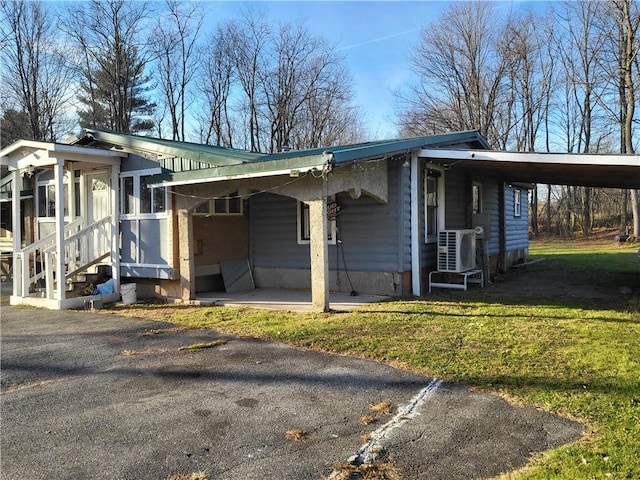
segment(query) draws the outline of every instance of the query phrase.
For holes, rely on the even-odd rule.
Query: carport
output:
[[[582,154],[540,153],[523,153],[477,150],[461,150],[423,149],[419,155],[450,168],[461,166],[472,168],[511,182],[536,183],[558,185],[634,189],[640,188],[640,155]]]

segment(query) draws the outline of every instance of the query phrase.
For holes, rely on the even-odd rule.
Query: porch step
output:
[[[97,265],[97,273],[88,273],[76,274],[74,279],[66,282],[72,287],[68,291],[67,298],[74,298],[80,296],[84,296],[92,294],[98,284],[103,283],[112,278],[112,270],[110,265]]]

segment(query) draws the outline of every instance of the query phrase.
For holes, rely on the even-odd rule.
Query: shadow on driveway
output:
[[[1,320],[2,350],[2,390],[1,477],[40,479],[62,478],[159,480],[173,474],[205,471],[211,479],[319,479],[330,474],[334,465],[354,456],[363,443],[362,436],[382,427],[392,417],[378,416],[373,424],[364,426],[359,419],[370,414],[370,405],[388,400],[397,411],[434,380],[370,361],[297,349],[283,344],[227,337],[221,345],[192,352],[177,348],[222,339],[212,330],[176,330],[175,325],[81,312],[59,312],[3,307]],[[392,456],[404,479],[463,479],[493,476],[523,466],[533,454],[578,439],[582,430],[580,425],[531,408],[515,408],[497,396],[474,393],[459,385],[439,384],[423,402],[416,405],[415,416],[395,428],[389,428],[381,442],[385,455]],[[285,432],[300,428],[309,434],[302,443],[286,439]],[[165,333],[148,334],[164,327]]]

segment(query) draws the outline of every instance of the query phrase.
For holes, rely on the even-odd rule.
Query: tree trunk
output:
[[[632,188],[631,193],[631,199],[633,219],[633,235],[640,238],[640,208],[638,190]]]

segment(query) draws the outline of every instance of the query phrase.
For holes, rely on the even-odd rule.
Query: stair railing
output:
[[[108,256],[111,252],[111,222],[112,218],[110,215],[83,228],[81,219],[71,223],[65,226],[65,243],[64,247],[65,271],[62,275],[57,275],[57,269],[55,235],[46,237],[18,252],[16,269],[21,272],[21,279],[17,279],[19,287],[18,295],[24,297],[28,295],[32,284],[36,286],[38,281],[44,278],[47,298],[54,299],[57,282],[59,278],[66,279],[85,270]],[[29,273],[29,266],[33,264],[33,273]]]

